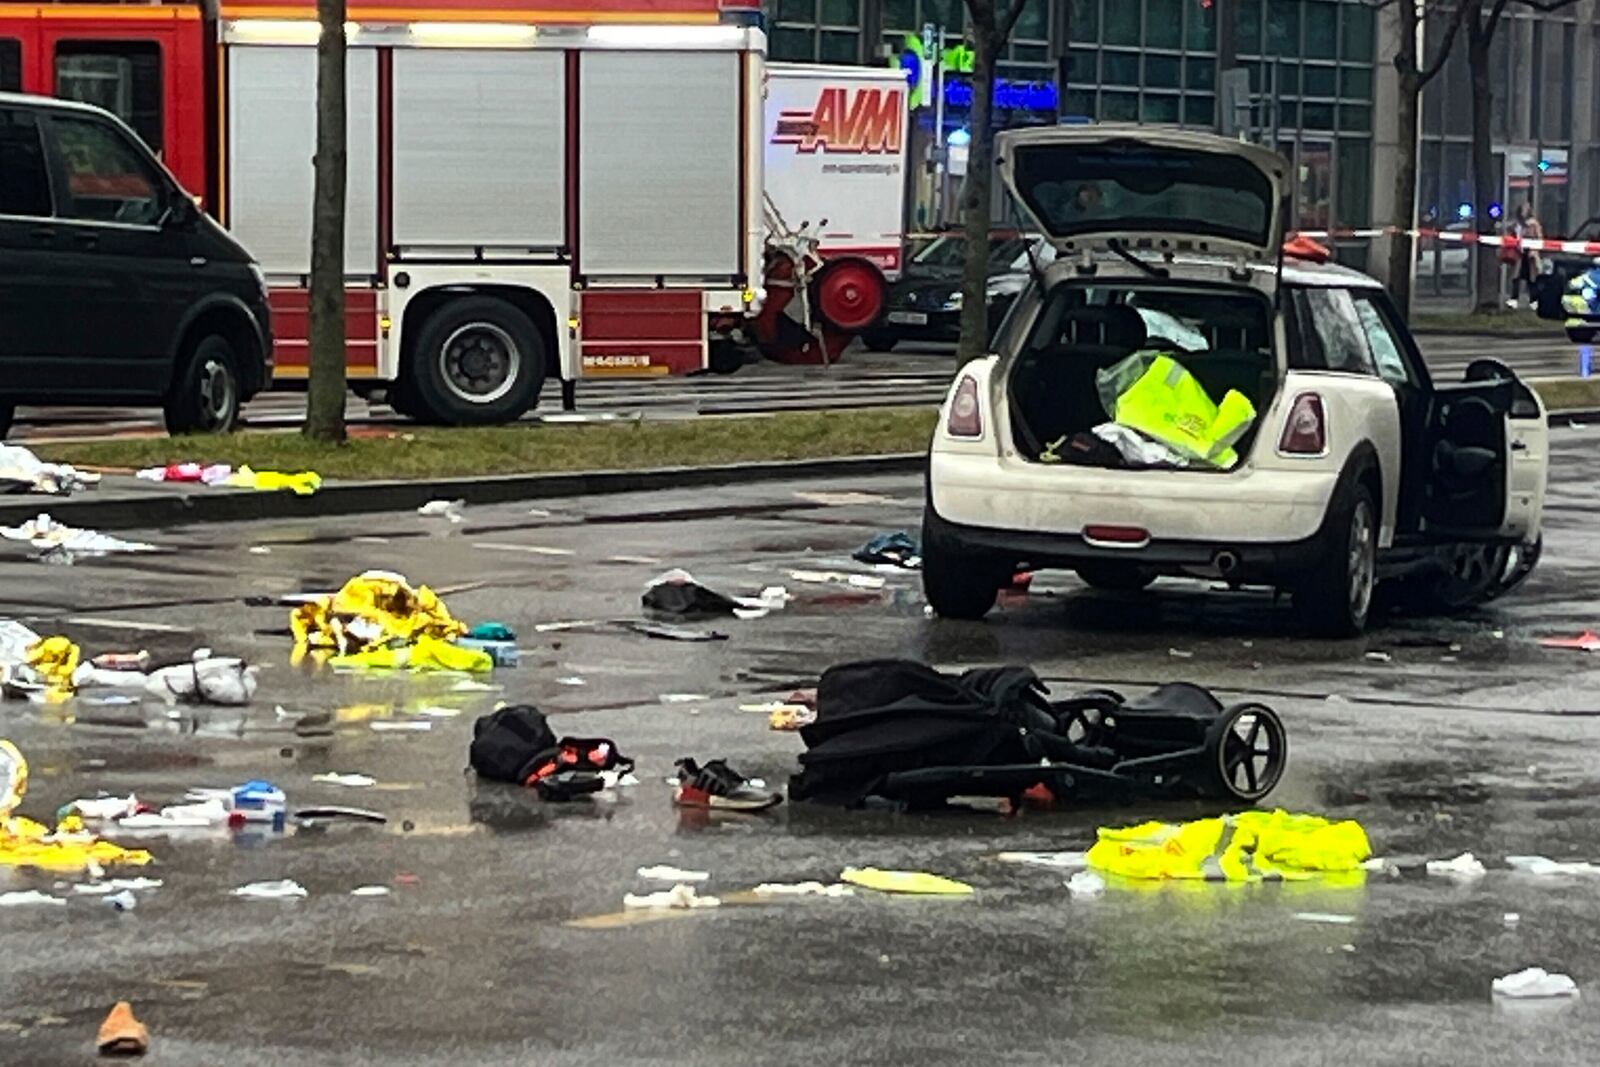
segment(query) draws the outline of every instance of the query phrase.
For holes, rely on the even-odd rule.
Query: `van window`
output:
[[[48,175],[38,121],[35,115],[26,111],[0,109],[0,215],[31,217],[49,217],[52,213]]]
[[[0,37],[0,92],[21,92],[21,44],[18,39]]]
[[[103,108],[127,123],[155,153],[163,151],[162,122],[162,83],[160,46],[154,41],[62,41],[57,45],[55,63],[56,95],[65,99],[92,104]]]
[[[164,209],[162,185],[148,161],[120,131],[97,119],[57,115],[52,120],[56,142],[62,158],[66,181],[61,217],[90,221],[140,225],[156,225]]]

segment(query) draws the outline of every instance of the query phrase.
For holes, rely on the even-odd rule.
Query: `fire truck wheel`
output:
[[[543,337],[528,316],[515,306],[494,297],[475,296],[445,303],[426,321],[414,352],[411,379],[422,416],[449,425],[498,423],[516,419],[536,403],[544,381],[547,358]]]
[[[178,369],[164,405],[166,427],[171,434],[231,432],[238,423],[241,407],[241,391],[237,357],[230,343],[221,335],[210,335],[201,339]]]

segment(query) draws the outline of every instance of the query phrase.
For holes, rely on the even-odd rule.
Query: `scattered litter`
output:
[[[787,576],[795,581],[811,584],[841,584],[856,588],[870,590],[879,590],[885,587],[887,581],[879,576],[853,574],[831,571],[792,570],[787,572]]]
[[[223,484],[235,488],[243,488],[261,491],[289,491],[299,496],[308,496],[314,494],[321,487],[322,479],[317,473],[308,471],[293,473],[270,471],[254,471],[247,464],[229,476]]]
[[[423,706],[416,711],[418,715],[429,718],[444,719],[458,717],[461,713],[460,709],[441,706]]]
[[[715,631],[660,623],[637,621],[626,621],[619,624],[622,628],[647,637],[658,639],[688,642],[709,642],[728,640],[728,635]]]
[[[272,550],[269,546],[260,545],[256,546],[251,546],[248,550],[249,554],[261,556],[270,555]]]
[[[1387,663],[1392,662],[1393,656],[1387,652],[1377,650],[1365,652],[1364,657],[1367,661]]]
[[[389,887],[381,885],[367,885],[355,888],[350,893],[351,896],[360,897],[375,897],[388,895],[392,892]]]
[[[198,483],[212,486],[224,484],[232,473],[232,466],[225,464],[204,465],[197,462],[183,462],[160,467],[152,467],[139,470],[135,473],[138,479],[157,483]]]
[[[1012,851],[999,853],[996,857],[999,861],[1032,865],[1061,869],[1078,869],[1087,866],[1087,853],[1079,851],[1039,852],[1024,852]]]
[[[917,543],[905,531],[876,535],[853,554],[852,558],[859,562],[876,565],[886,565],[904,569],[918,569],[922,565]]]
[[[87,870],[96,878],[107,864],[143,865],[151,861],[150,853],[139,850],[130,850],[100,839],[85,830],[79,816],[69,815],[59,820],[54,832],[49,832],[44,825],[13,813],[26,795],[28,772],[27,761],[10,741],[0,739],[0,866],[34,867],[46,870],[69,872]]]
[[[452,616],[443,603],[427,586],[412,587],[402,575],[381,571],[368,571],[349,580],[336,594],[315,596],[298,606],[291,615],[291,629],[298,647],[330,649],[346,655],[371,650],[413,645],[423,636],[445,643],[465,634],[467,627]]]
[[[1551,973],[1540,967],[1531,967],[1522,971],[1492,980],[1492,991],[1494,995],[1517,999],[1536,998],[1574,997],[1579,995],[1579,990],[1575,982],[1566,974]]]
[[[643,607],[651,611],[688,618],[701,618],[731,615],[746,619],[759,618],[773,610],[782,609],[790,598],[782,587],[768,587],[756,598],[728,596],[701,585],[685,570],[673,569],[658,577],[647,586],[642,598]]]
[[[96,1040],[97,1049],[101,1056],[113,1056],[122,1057],[143,1055],[148,1049],[149,1037],[147,1027],[136,1019],[128,1002],[123,1001],[116,1004],[99,1027]]]
[[[1310,912],[1296,912],[1293,917],[1298,920],[1315,923],[1338,925],[1346,925],[1353,924],[1355,920],[1354,916],[1332,913]]]
[[[503,688],[471,679],[461,679],[451,687],[450,692],[457,693],[485,693],[498,691]]]
[[[163,880],[138,877],[129,879],[117,879],[75,884],[72,888],[73,892],[82,895],[105,895],[126,890],[141,891],[159,888],[164,885]]]
[[[223,825],[229,821],[230,812],[222,799],[212,798],[198,803],[168,806],[158,812],[144,811],[125,816],[116,822],[120,828],[130,830],[173,830],[206,828]]]
[[[95,487],[100,483],[100,475],[79,471],[68,465],[42,462],[29,450],[19,445],[0,444],[0,493],[21,491],[50,495],[66,496],[74,492]]]
[[[304,887],[289,878],[281,880],[252,883],[233,889],[230,895],[251,899],[265,899],[276,900],[308,897],[308,892]]]
[[[1102,895],[1107,887],[1103,878],[1091,871],[1083,870],[1073,874],[1069,880],[1065,883],[1069,894],[1075,897],[1090,897]]]
[[[769,729],[782,732],[795,732],[814,723],[817,718],[817,713],[814,709],[799,705],[780,705],[771,711],[768,718]]]
[[[119,912],[127,912],[135,909],[137,905],[137,899],[131,891],[123,890],[104,897],[104,903]]]
[[[10,907],[30,905],[62,905],[66,903],[65,899],[56,897],[33,890],[0,893],[0,907]]]
[[[1150,822],[1127,828],[1099,828],[1095,845],[1086,854],[1089,868],[1130,878],[1254,882],[1270,877],[1297,881],[1320,873],[1356,870],[1371,852],[1364,829],[1354,821],[1333,822],[1316,816],[1275,811],[1251,811],[1178,824]]]
[[[688,870],[666,865],[637,868],[637,876],[644,879],[685,883],[697,883],[707,881],[710,876],[709,872]]]
[[[838,898],[854,896],[855,892],[851,886],[841,883],[826,884],[816,881],[809,881],[797,883],[765,883],[755,886],[752,891],[757,896],[821,896],[831,898]]]
[[[18,527],[0,527],[0,538],[15,541],[25,541],[41,552],[36,558],[46,562],[69,564],[80,558],[91,558],[117,553],[155,552],[156,546],[147,543],[127,541],[91,530],[75,528],[55,521],[47,514],[41,514]]]
[[[1581,861],[1557,861],[1541,856],[1517,856],[1506,856],[1506,864],[1518,872],[1539,876],[1570,875],[1591,876],[1600,875],[1600,866]]]
[[[1508,926],[1516,926],[1520,921],[1520,914],[1515,912],[1507,912],[1503,914],[1503,923]]]
[[[388,821],[386,816],[379,812],[368,809],[343,806],[325,806],[298,809],[293,816],[298,820],[309,820],[346,819],[375,824],[384,824]]]
[[[623,903],[625,909],[689,909],[714,908],[721,905],[721,900],[713,896],[700,896],[692,885],[680,884],[670,889],[644,895],[626,894]]]
[[[586,680],[581,677],[575,676],[556,678],[556,684],[571,687],[579,687],[587,685]]]
[[[376,784],[376,779],[362,774],[348,773],[329,772],[314,775],[311,781],[348,787],[368,787]]]
[[[693,703],[705,701],[711,699],[707,694],[684,693],[665,693],[658,696],[659,703],[666,704]]]
[[[1463,879],[1471,879],[1481,877],[1486,873],[1486,867],[1470,852],[1465,852],[1450,860],[1431,860],[1426,863],[1427,874]]]
[[[431,730],[434,722],[430,719],[405,719],[403,720],[376,720],[369,723],[370,729],[375,732],[422,732]]]
[[[1576,637],[1557,637],[1541,638],[1537,643],[1544,647],[1562,649],[1570,649],[1588,652],[1600,651],[1600,635],[1591,630],[1586,630]]]
[[[924,872],[896,870],[883,870],[870,868],[847,868],[841,872],[840,881],[881,892],[922,895],[966,896],[975,892],[970,885],[937,875]]]
[[[477,641],[490,642],[514,642],[517,638],[516,633],[509,627],[503,623],[490,621],[478,624],[471,628],[465,636],[470,639]]]
[[[1170,657],[1182,659],[1193,659],[1194,652],[1173,647],[1169,647],[1168,653]]]
[[[452,525],[459,524],[463,521],[462,510],[466,503],[464,499],[457,500],[433,500],[426,503],[417,509],[417,515],[424,517],[444,518]]]
[[[59,810],[58,815],[75,814],[85,819],[98,821],[118,819],[133,813],[139,809],[139,802],[135,795],[131,794],[126,797],[106,797],[74,800]]]

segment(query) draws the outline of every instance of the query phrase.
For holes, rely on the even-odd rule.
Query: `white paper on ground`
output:
[[[753,892],[761,896],[807,896],[811,895],[835,898],[854,896],[855,892],[852,886],[841,883],[826,884],[815,881],[796,883],[764,883],[754,887]]]
[[[1600,875],[1600,867],[1585,861],[1557,861],[1541,856],[1517,856],[1506,856],[1506,863],[1514,870],[1524,873],[1541,876],[1560,875],[1592,876]]]
[[[1470,852],[1465,852],[1450,860],[1431,860],[1426,863],[1427,874],[1466,879],[1481,877],[1486,873],[1486,867]]]
[[[668,865],[657,865],[637,868],[637,876],[644,879],[685,883],[697,883],[707,881],[710,876],[709,872],[682,869]]]
[[[39,904],[46,905],[62,905],[66,903],[65,899],[55,897],[33,890],[0,893],[0,907],[9,907]]]
[[[1492,980],[1492,994],[1512,998],[1542,998],[1579,996],[1579,990],[1575,982],[1565,974],[1551,973],[1540,967],[1531,967],[1522,971]]]
[[[1104,879],[1096,873],[1086,870],[1077,871],[1065,884],[1070,895],[1074,897],[1089,897],[1098,896],[1104,893],[1106,886]]]
[[[159,813],[151,812],[134,814],[118,820],[116,825],[125,829],[177,829],[210,827],[225,824],[229,816],[229,811],[220,799],[210,798],[202,802],[164,807]]]
[[[131,794],[126,797],[81,798],[70,803],[67,807],[82,818],[90,820],[105,820],[121,818],[136,810],[138,803],[135,795]]]
[[[840,584],[866,590],[880,590],[886,586],[886,580],[882,576],[854,574],[832,571],[790,570],[786,574],[791,580],[811,584]]]
[[[708,695],[688,693],[665,693],[658,697],[659,702],[663,704],[692,703],[705,701],[710,699]]]
[[[721,903],[719,898],[711,896],[700,896],[692,885],[680,884],[670,889],[643,895],[627,894],[624,898],[624,907],[629,909],[650,908],[675,909],[693,909],[718,907]]]
[[[376,784],[376,780],[370,776],[354,773],[327,772],[314,775],[311,781],[355,788],[372,786]]]
[[[1079,869],[1086,866],[1086,853],[1078,851],[1040,852],[1013,851],[999,853],[996,858],[1003,862],[1049,867],[1059,869]]]
[[[1355,920],[1354,916],[1332,913],[1310,912],[1298,912],[1293,915],[1296,920],[1317,923],[1339,925],[1346,925],[1353,924]]]
[[[252,883],[233,889],[230,895],[252,899],[282,899],[303,898],[308,896],[307,889],[290,879],[273,881]]]
[[[165,884],[162,880],[138,877],[129,879],[113,879],[108,881],[74,884],[73,892],[84,895],[104,895],[125,890],[146,890],[160,888]]]
[[[421,719],[419,720],[376,720],[369,723],[370,729],[376,732],[419,732],[431,730],[433,723],[431,719]]]
[[[372,897],[389,895],[391,891],[388,886],[376,885],[359,886],[352,890],[349,895],[359,897]]]

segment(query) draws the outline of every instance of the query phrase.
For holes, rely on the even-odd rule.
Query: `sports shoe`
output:
[[[729,768],[724,760],[714,760],[701,767],[691,757],[677,760],[678,780],[673,799],[679,806],[740,811],[762,811],[780,804],[782,795],[754,788],[746,778]]]

